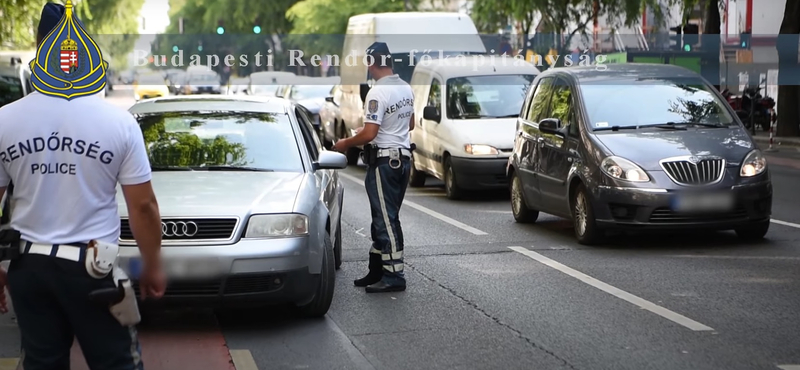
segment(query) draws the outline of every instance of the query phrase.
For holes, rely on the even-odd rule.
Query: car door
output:
[[[552,210],[559,216],[569,216],[568,189],[568,177],[573,163],[577,158],[577,150],[579,141],[577,116],[574,101],[574,89],[565,78],[561,77],[556,80],[550,104],[550,113],[548,118],[555,118],[561,123],[558,134],[541,133],[543,138],[540,151],[542,164],[541,168],[542,172],[539,178],[539,186],[541,193],[541,199],[545,208]]]
[[[520,117],[520,129],[518,133],[518,143],[514,145],[518,148],[518,174],[520,178],[528,205],[537,209],[541,208],[541,197],[538,178],[541,173],[540,164],[540,144],[543,139],[538,128],[538,122],[549,114],[549,105],[555,78],[551,77],[543,77],[533,89],[527,111]]]
[[[338,182],[338,173],[334,170],[317,170],[313,172],[318,185],[318,188],[321,192],[321,198],[332,215],[339,215],[338,209],[339,205],[335,198],[336,192],[336,185]],[[305,110],[298,106],[295,110],[307,149],[312,162],[317,161],[321,152],[325,151],[315,131],[308,115]],[[333,223],[338,220],[332,220]]]
[[[424,119],[420,121],[420,128],[423,133],[424,140],[423,143],[423,149],[427,157],[426,166],[431,173],[436,177],[442,179],[443,177],[443,155],[442,151],[443,147],[440,135],[442,123],[446,118],[446,113],[442,103],[444,90],[442,84],[442,79],[438,76],[434,74],[431,81],[426,103],[426,106],[431,106],[435,107],[440,117],[440,122]]]

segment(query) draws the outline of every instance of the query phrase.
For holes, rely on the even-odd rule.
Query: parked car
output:
[[[224,95],[197,95],[186,97],[152,99],[134,105],[129,111],[137,117],[146,139],[153,173],[152,182],[157,196],[162,217],[163,256],[171,283],[167,288],[163,304],[251,305],[292,303],[308,316],[322,316],[329,310],[334,290],[335,269],[341,264],[341,219],[344,188],[335,169],[346,168],[346,158],[341,154],[323,149],[314,132],[308,117],[294,104],[285,99]],[[140,266],[139,255],[128,222],[124,199],[119,191],[118,200],[121,217],[120,264],[134,280],[138,277]]]
[[[319,115],[319,111],[326,102],[325,98],[331,95],[333,88],[339,81],[338,77],[332,78],[328,77],[322,78],[307,78],[299,79],[295,84],[286,85],[277,91],[276,96],[289,99],[305,107],[311,115],[311,119],[316,131],[325,146],[329,146],[333,143],[326,142],[322,133],[321,122]]]
[[[264,71],[262,72],[256,72],[249,75],[249,82],[246,94],[261,96],[275,96],[279,89],[283,86],[300,77],[291,72],[275,71]]]
[[[159,73],[138,75],[134,83],[134,97],[136,101],[153,98],[169,96],[169,89],[163,76]]]
[[[195,71],[193,72],[187,72],[187,73],[182,93],[186,95],[197,94],[221,94],[221,89],[220,76],[216,73],[212,71]]]
[[[0,65],[0,107],[13,102],[22,98],[33,91],[30,79],[30,72],[16,61],[7,65]]]
[[[437,59],[422,62],[415,67],[411,82],[415,97],[414,104],[416,127],[411,133],[411,142],[415,144],[410,183],[412,187],[424,187],[427,175],[431,175],[445,182],[445,194],[450,199],[460,199],[468,191],[496,189],[508,189],[505,168],[513,147],[515,126],[526,92],[539,70],[532,64],[509,57],[498,57],[486,63],[483,56],[471,56],[465,58],[466,63],[460,64],[447,59]]]
[[[346,137],[344,132],[345,128],[341,119],[341,112],[339,108],[339,105],[341,101],[341,85],[335,85],[331,91],[330,96],[325,97],[325,104],[320,108],[319,113],[321,131],[324,143],[334,143],[340,139]]]
[[[648,64],[612,64],[599,69],[595,66],[550,69],[538,76],[527,96],[518,121],[514,152],[508,163],[508,176],[511,182],[512,212],[517,222],[535,222],[540,211],[573,220],[576,238],[584,245],[601,242],[607,229],[678,229],[699,228],[735,231],[742,239],[759,239],[765,237],[770,225],[772,198],[772,185],[765,157],[734,112],[715,88],[698,74],[678,66]]]

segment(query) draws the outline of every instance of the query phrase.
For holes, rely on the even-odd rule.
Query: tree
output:
[[[105,58],[109,63],[111,68],[122,69],[127,68],[127,56],[133,49],[138,38],[138,25],[137,18],[145,0],[82,0],[75,5],[76,13],[88,32],[101,47]]]
[[[0,47],[4,47],[14,49],[31,49],[35,47],[35,36],[36,24],[39,18],[43,3],[29,0],[0,0],[0,17],[2,17],[2,22],[0,22]]]
[[[777,45],[779,58],[778,91],[778,100],[779,108],[776,136],[800,136],[800,66],[798,62],[798,37],[800,37],[800,1],[787,0],[783,20],[779,32]]]
[[[721,19],[719,5],[719,0],[706,0],[705,18],[703,24],[703,41],[702,39],[703,50],[714,52],[716,53],[716,62],[716,75],[719,75],[719,51],[721,47],[720,35],[721,31]],[[715,88],[719,91],[721,91],[721,87],[719,84],[715,84]],[[710,74],[714,74],[713,70]]]

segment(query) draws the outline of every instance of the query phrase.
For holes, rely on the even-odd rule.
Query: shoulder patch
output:
[[[373,99],[374,100],[370,100],[368,104],[368,111],[371,113],[376,113],[378,110],[378,101]]]

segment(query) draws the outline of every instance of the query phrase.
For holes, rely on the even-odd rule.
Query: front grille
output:
[[[169,297],[194,296],[217,296],[219,295],[222,284],[220,280],[213,280],[211,281],[204,281],[170,282],[167,287],[164,295]],[[133,284],[134,290],[137,296],[140,296],[140,291],[138,281],[134,281]]]
[[[201,218],[197,219],[188,218],[184,219],[162,219],[162,240],[226,240],[231,239],[237,223],[237,219],[233,218],[215,219],[217,218]],[[121,219],[121,225],[120,240],[134,240],[128,219]],[[184,232],[181,223],[185,223],[191,226]],[[174,222],[178,225],[177,232],[173,232],[172,226]],[[195,228],[192,224],[197,226]]]
[[[286,276],[282,274],[254,274],[250,275],[233,276],[226,279],[220,279],[201,281],[174,281],[169,283],[165,292],[165,296],[170,297],[214,297],[219,296],[221,292],[225,295],[248,294],[266,293],[276,291],[284,287]],[[140,290],[138,281],[133,281],[133,287],[136,295],[140,297]]]
[[[228,278],[225,284],[224,294],[228,295],[233,294],[262,293],[274,291],[280,289],[285,284],[285,276],[278,274],[267,274],[265,275],[259,274],[253,275],[235,276]]]
[[[696,223],[728,221],[743,219],[748,218],[747,211],[742,207],[738,207],[731,211],[720,213],[691,213],[691,214],[675,212],[668,208],[659,208],[653,211],[650,217],[650,223]]]
[[[706,185],[715,183],[721,180],[722,175],[725,168],[725,159],[714,158],[712,159],[704,159],[693,161],[687,159],[667,161],[662,161],[661,166],[673,182],[680,185]]]

